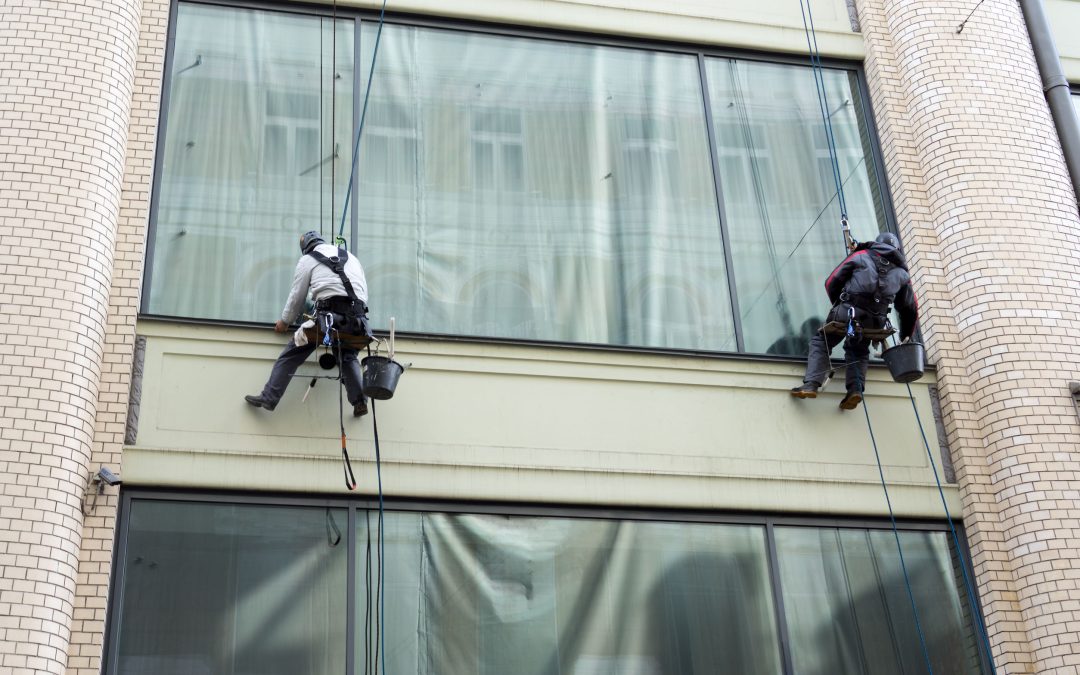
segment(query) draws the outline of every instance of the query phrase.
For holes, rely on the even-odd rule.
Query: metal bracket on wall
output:
[[[1079,419],[1080,417],[1080,382],[1070,381],[1068,385],[1072,402]]]

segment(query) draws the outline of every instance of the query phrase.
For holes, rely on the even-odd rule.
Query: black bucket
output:
[[[925,359],[925,353],[924,346],[917,342],[907,342],[892,347],[883,352],[882,356],[888,367],[894,381],[901,383],[909,383],[919,379],[924,375]]]
[[[364,366],[363,383],[363,390],[366,395],[376,400],[386,400],[392,398],[399,379],[404,370],[403,366],[399,363],[386,357],[374,355],[363,358],[360,363]]]

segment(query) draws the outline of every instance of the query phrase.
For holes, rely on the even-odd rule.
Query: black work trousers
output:
[[[270,404],[275,405],[280,401],[290,381],[298,368],[319,345],[312,342],[299,347],[291,339],[275,362],[268,381],[262,391],[261,397]],[[357,359],[358,351],[341,345],[340,350],[341,370],[349,403],[354,406],[365,399],[362,389],[362,374]]]
[[[870,342],[862,337],[861,332],[857,332],[854,336],[847,337],[843,334],[825,334],[824,330],[819,330],[810,341],[807,368],[804,382],[821,386],[831,369],[830,354],[839,342],[844,341],[844,348],[846,368],[845,384],[848,392],[863,392],[869,357]]]

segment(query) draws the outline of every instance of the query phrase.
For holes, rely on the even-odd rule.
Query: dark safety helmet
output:
[[[303,254],[308,254],[319,244],[325,243],[325,240],[319,232],[315,231],[309,231],[300,236],[300,248]]]
[[[895,234],[889,232],[885,232],[878,235],[875,240],[876,243],[882,243],[897,249],[900,249],[900,242],[898,238]]]

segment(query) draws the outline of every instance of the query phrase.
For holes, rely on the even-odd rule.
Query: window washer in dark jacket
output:
[[[872,337],[865,335],[867,331],[879,334],[887,327],[890,305],[895,305],[900,321],[900,338],[903,343],[911,339],[917,324],[917,301],[911,285],[906,259],[900,249],[898,237],[890,233],[882,233],[871,243],[858,246],[829,276],[825,283],[826,291],[833,305],[826,320],[826,325],[814,335],[810,343],[807,368],[803,384],[790,390],[796,398],[815,398],[830,370],[830,353],[842,339],[845,344],[846,379],[846,395],[839,405],[842,410],[855,409],[862,400]]]
[[[276,322],[275,332],[286,333],[303,308],[305,299],[310,292],[317,313],[330,312],[339,318],[342,332],[371,335],[366,318],[367,285],[363,268],[355,256],[326,242],[318,232],[308,231],[300,237],[300,248],[303,254],[296,265],[292,286],[280,319]],[[296,370],[318,346],[314,343],[305,341],[299,332],[286,346],[275,363],[268,381],[259,395],[246,395],[245,399],[250,405],[272,411],[277,405]],[[362,375],[357,360],[357,350],[346,345],[340,344],[340,366],[349,402],[353,407],[353,416],[360,417],[368,412],[366,400],[362,390]]]

